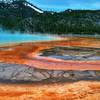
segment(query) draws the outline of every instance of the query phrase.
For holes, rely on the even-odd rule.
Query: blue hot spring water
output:
[[[35,42],[42,41],[46,41],[57,40],[57,38],[53,36],[48,35],[44,34],[46,35],[40,34],[32,34],[22,33],[18,32],[12,33],[8,31],[0,31],[0,44],[5,44],[18,43],[29,42],[33,42],[37,41]]]

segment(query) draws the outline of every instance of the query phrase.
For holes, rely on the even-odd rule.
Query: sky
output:
[[[27,0],[29,1],[35,5],[36,6],[44,10],[55,11],[62,11],[68,9],[100,9],[100,0]]]

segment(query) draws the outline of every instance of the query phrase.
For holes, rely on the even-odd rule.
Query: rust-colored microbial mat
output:
[[[0,62],[6,63],[21,64],[29,65],[26,67],[34,67],[38,69],[57,70],[100,70],[100,60],[68,60],[58,59],[46,56],[41,56],[39,55],[45,51],[43,50],[50,50],[51,48],[64,47],[71,47],[84,48],[92,51],[92,50],[99,53],[100,51],[100,39],[92,38],[80,37],[82,38],[76,37],[66,37],[68,38],[64,38],[64,40],[46,42],[22,43],[14,45],[5,46],[1,46],[0,49]],[[86,80],[82,81],[70,82],[65,82],[44,84],[44,82],[40,82],[35,84],[0,84],[0,100],[100,100],[100,82],[96,80],[94,81],[89,81],[91,80],[85,81]]]
[[[5,62],[12,63],[23,64],[30,65],[28,66],[33,67],[31,66],[42,69],[59,70],[80,70],[78,69],[83,70],[100,70],[100,60],[84,61],[74,61],[72,60],[68,61],[56,59],[45,57],[41,57],[37,54],[41,53],[42,50],[48,49],[54,47],[61,46],[59,47],[63,46],[70,47],[68,46],[73,47],[82,47],[94,49],[94,48],[98,49],[99,53],[100,51],[100,39],[92,38],[82,37],[84,38],[80,37],[82,38],[76,37],[68,37],[63,40],[57,41],[44,42],[32,43],[25,43],[17,45],[2,47],[1,48],[3,49],[0,49],[0,62]]]
[[[5,84],[0,84],[0,100],[99,100],[100,96],[100,82],[90,82],[80,81],[80,82],[59,84],[55,84],[43,85],[44,84],[40,85],[41,84],[33,85],[35,84],[27,85],[19,85],[21,84],[17,85]]]

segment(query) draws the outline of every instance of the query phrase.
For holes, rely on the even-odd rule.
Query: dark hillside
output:
[[[40,13],[34,10],[32,7],[28,6],[27,1],[23,0],[16,0],[18,1],[13,1],[9,3],[1,2],[0,5],[0,25],[5,29],[9,29],[14,31],[15,30],[25,31],[32,32],[45,32],[61,34],[66,33],[64,34],[70,33],[93,34],[100,34],[100,10],[73,10],[69,9],[63,12],[58,13],[54,12],[48,12]],[[35,7],[34,4],[33,6]],[[37,6],[36,8],[38,9]]]

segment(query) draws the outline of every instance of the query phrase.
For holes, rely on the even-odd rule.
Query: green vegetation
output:
[[[45,12],[42,14],[39,13],[33,10],[32,8],[25,5],[25,0],[18,0],[16,1],[12,1],[12,2],[8,4],[8,3],[1,2],[0,5],[0,26],[5,29],[9,29],[13,31],[17,30],[22,31],[26,31],[31,33],[34,32],[44,32],[60,34],[74,33],[85,34],[100,34],[100,10],[70,10],[70,9],[63,12],[58,13],[54,12]]]

